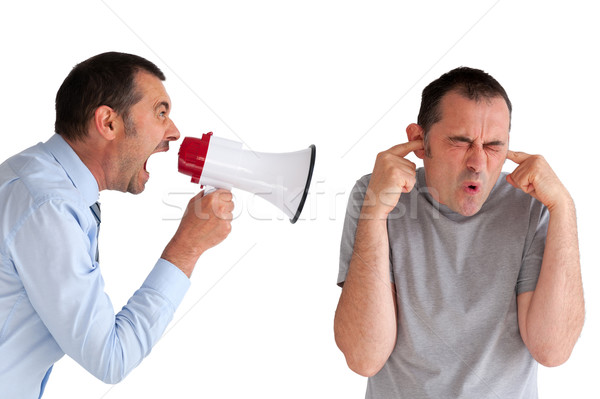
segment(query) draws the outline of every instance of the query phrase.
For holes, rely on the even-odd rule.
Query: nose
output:
[[[169,120],[170,124],[167,130],[165,135],[167,141],[175,141],[179,139],[180,137],[180,133],[178,129],[172,120]]]
[[[467,168],[473,172],[478,173],[484,169],[486,161],[486,156],[484,150],[480,146],[473,145],[469,150],[466,163]]]

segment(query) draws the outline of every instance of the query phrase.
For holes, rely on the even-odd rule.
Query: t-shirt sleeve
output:
[[[549,218],[549,213],[546,207],[537,201],[532,199],[534,202],[530,215],[529,231],[527,237],[527,242],[525,246],[520,270],[517,281],[516,290],[517,295],[535,290],[540,272],[545,247]]]

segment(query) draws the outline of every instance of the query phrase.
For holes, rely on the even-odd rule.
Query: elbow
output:
[[[126,370],[122,364],[115,364],[113,363],[102,369],[98,368],[92,369],[88,368],[88,371],[95,377],[99,380],[106,384],[110,384],[112,385],[117,384],[124,380],[125,378],[131,370]]]
[[[570,358],[573,348],[571,345],[557,344],[552,344],[546,343],[546,344],[528,348],[533,358],[541,365],[547,367],[556,367],[562,365]]]
[[[349,368],[354,372],[364,377],[371,377],[375,375],[382,369],[385,364],[385,361],[377,361],[377,359],[362,359],[360,360],[352,359],[348,356],[346,356],[346,361]]]
[[[395,318],[393,318],[388,329],[385,324],[373,327],[369,324],[366,328],[363,323],[356,323],[354,319],[345,316],[342,312],[336,311],[336,316],[334,322],[334,335],[336,344],[345,357],[346,362],[349,368],[354,372],[365,377],[371,377],[375,375],[383,368],[395,347],[396,341],[396,331]]]
[[[129,374],[139,363],[132,365],[129,367],[125,367],[122,365],[118,365],[117,367],[107,370],[106,374],[104,377],[103,382],[110,384],[117,384],[124,380]]]
[[[96,378],[104,383],[113,385],[119,383],[125,378],[127,374],[121,371],[117,370],[107,370],[104,374],[96,373],[92,373]]]
[[[125,376],[104,376],[104,378],[99,378],[101,381],[107,384],[113,384],[111,385],[117,384],[123,380]]]
[[[548,349],[535,352],[537,353],[532,353],[533,358],[540,364],[543,366],[551,368],[552,367],[557,367],[565,363],[570,357],[572,351],[562,350],[554,350]]]
[[[567,362],[571,355],[581,331],[582,323],[579,328],[575,329],[568,334],[543,334],[539,333],[533,334],[524,334],[523,339],[532,357],[541,365],[549,368],[559,366]]]
[[[344,355],[348,367],[354,372],[364,377],[371,377],[377,374],[384,366],[392,351],[378,351],[373,348],[362,348],[351,342],[345,342],[339,337],[336,336],[336,342],[338,347]]]

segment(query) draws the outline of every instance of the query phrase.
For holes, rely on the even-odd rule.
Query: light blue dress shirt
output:
[[[188,277],[168,261],[159,259],[141,287],[116,316],[111,301],[104,292],[104,283],[96,257],[97,223],[89,207],[98,200],[99,192],[96,180],[71,147],[57,134],[45,143],[41,143],[12,157],[0,165],[0,398],[40,398],[53,364],[66,353],[96,377],[107,383],[117,383],[141,362],[161,336],[190,285]]]

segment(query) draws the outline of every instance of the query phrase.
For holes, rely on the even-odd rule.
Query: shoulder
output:
[[[67,201],[79,202],[81,195],[72,182],[62,167],[51,154],[44,150],[42,144],[38,144],[6,160],[0,167],[0,201],[5,204],[9,197],[15,200],[29,202],[33,205],[42,203],[50,199],[61,199]]]
[[[37,145],[10,158],[0,166],[0,203],[2,207],[2,220],[0,224],[0,241],[4,242],[16,233],[21,225],[39,211],[46,212],[51,208],[55,214],[72,215],[80,224],[82,218],[86,218],[83,211],[86,207],[82,196],[70,180],[63,168],[51,155],[41,150]]]

